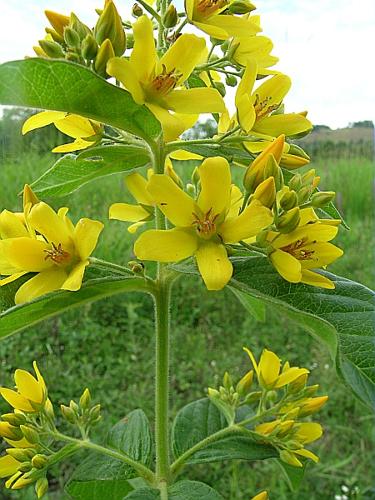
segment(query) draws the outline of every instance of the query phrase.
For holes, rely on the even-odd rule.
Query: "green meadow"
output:
[[[285,360],[311,369],[311,383],[320,383],[320,394],[329,394],[328,404],[316,417],[323,425],[326,434],[311,448],[322,458],[317,465],[309,464],[305,480],[298,492],[292,492],[276,461],[242,462],[195,466],[185,470],[185,476],[212,484],[229,500],[248,499],[261,489],[269,489],[274,500],[317,500],[374,499],[374,436],[372,415],[337,378],[333,364],[324,346],[302,329],[269,309],[265,323],[258,322],[245,311],[230,291],[207,292],[198,278],[191,277],[178,281],[173,292],[174,312],[172,322],[171,412],[173,417],[181,406],[196,398],[205,396],[206,388],[218,384],[226,369],[238,377],[249,368],[249,361],[241,349],[245,344],[259,355],[263,347],[269,347]],[[92,439],[100,440],[114,423],[134,408],[142,407],[152,422],[153,418],[153,307],[150,298],[135,294],[128,294],[101,301],[52,319],[6,339],[0,343],[0,385],[12,385],[12,372],[18,367],[30,370],[33,360],[37,360],[47,382],[51,398],[56,406],[79,396],[87,385],[96,402],[101,402],[103,418]],[[345,256],[329,268],[332,272],[360,282],[370,287],[374,287],[373,248],[373,163],[368,159],[320,160],[312,165],[322,177],[321,187],[337,191],[337,204],[351,230],[342,228],[336,241],[345,251]],[[46,200],[55,207],[68,206],[74,221],[83,216],[101,219],[106,225],[95,256],[125,264],[131,257],[131,240],[124,223],[107,220],[108,206],[114,202],[128,200],[121,175],[106,178],[94,185],[87,185],[67,199]],[[21,200],[17,195],[25,182],[32,182],[53,163],[53,155],[30,152],[16,158],[15,154],[3,158],[0,164],[0,208],[21,209]],[[51,476],[50,500],[68,498],[63,492],[63,484],[73,469],[75,461],[62,464],[62,476],[55,469]],[[0,490],[0,499],[19,498],[24,500],[34,498],[32,488],[15,494]],[[0,403],[1,413],[7,411],[6,404]]]

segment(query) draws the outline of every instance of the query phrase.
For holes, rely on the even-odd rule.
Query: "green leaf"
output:
[[[225,418],[213,403],[209,399],[205,398],[191,403],[180,410],[176,417],[173,427],[173,447],[174,453],[177,458],[198,443],[215,433],[227,427]],[[187,459],[186,464],[195,464],[235,459],[250,460],[260,460],[277,457],[279,453],[272,447],[255,441],[252,435],[244,435],[240,433],[228,435],[212,443],[197,451]]]
[[[230,162],[235,161],[242,164],[247,165],[251,162],[252,158],[248,153],[248,152],[241,147],[237,147],[215,142],[208,144],[193,144],[189,145],[189,141],[186,141],[186,145],[180,145],[179,149],[182,149],[200,155],[204,158],[210,157],[221,156],[225,158]]]
[[[96,278],[87,280],[79,291],[73,292],[61,290],[47,294],[30,302],[12,307],[8,309],[0,314],[0,339],[17,332],[46,319],[52,317],[72,308],[110,296],[120,293],[132,291],[142,291],[147,292],[147,288],[144,279],[133,277],[127,277],[112,276],[104,278]],[[0,297],[7,291],[5,286],[0,289]]]
[[[183,480],[174,484],[168,488],[168,499],[171,500],[223,500],[223,497],[219,493],[209,486],[204,483],[196,481]]]
[[[160,498],[160,492],[159,490],[148,487],[144,487],[144,488],[137,489],[130,493],[125,497],[126,499],[137,500],[159,500]]]
[[[107,439],[108,445],[125,453],[135,460],[147,466],[150,466],[153,458],[153,440],[148,419],[144,412],[140,408],[130,413],[113,427],[110,431]]]
[[[251,295],[244,293],[237,289],[231,287],[230,289],[239,301],[244,307],[257,321],[264,322],[266,318],[266,308],[264,302],[258,299]]]
[[[172,435],[174,457],[178,457],[193,446],[209,436],[223,429],[227,426],[226,419],[218,409],[207,397],[190,403],[181,409],[177,414],[173,424]]]
[[[316,210],[319,216],[320,211],[323,215],[324,215],[334,219],[341,219],[342,223],[342,225],[344,228],[349,230],[350,228],[349,226],[338,209],[333,202],[330,202],[327,206],[321,209]]]
[[[67,61],[49,59],[29,58],[24,60],[8,62],[0,65],[0,103],[6,105],[14,105],[49,110],[64,111],[80,115],[131,133],[145,139],[157,139],[161,133],[161,126],[152,113],[144,106],[136,104],[128,92],[107,82],[89,69],[77,64]]]
[[[68,482],[65,488],[68,494],[75,499],[80,500],[102,500],[106,498],[113,500],[121,500],[128,493],[134,489],[128,481],[130,479],[136,477],[137,473],[128,465],[116,459],[92,452],[77,468]]]
[[[303,467],[294,467],[278,459],[277,462],[283,472],[287,482],[290,489],[294,492],[298,490],[304,478],[308,462],[308,461],[304,462]]]
[[[339,374],[363,402],[373,407],[375,403],[375,339],[373,325],[374,301],[374,293],[364,286],[344,278],[322,271],[322,274],[334,281],[336,286],[335,290],[328,290],[301,284],[290,284],[281,278],[265,257],[248,257],[234,260],[234,273],[230,286],[244,293],[248,293],[287,315],[315,336],[325,342],[336,361]],[[336,337],[339,344],[336,349]]]
[[[59,159],[55,164],[31,185],[34,192],[39,195],[52,197],[65,196],[75,191],[87,183],[105,176],[131,171],[135,169],[143,167],[149,164],[150,160],[148,151],[141,147],[133,145],[126,145],[122,146],[105,146],[93,148],[78,155],[72,154],[68,154]]]

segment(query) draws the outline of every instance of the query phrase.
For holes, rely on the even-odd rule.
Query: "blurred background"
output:
[[[241,347],[246,344],[258,354],[267,346],[284,358],[311,370],[311,383],[320,383],[322,394],[328,393],[331,399],[318,416],[326,431],[313,450],[321,457],[321,463],[309,466],[301,491],[292,492],[276,463],[270,461],[253,464],[243,462],[191,467],[187,472],[190,478],[210,482],[229,500],[242,500],[262,489],[271,490],[271,500],[318,500],[375,499],[374,478],[374,436],[372,415],[337,378],[334,367],[324,347],[299,327],[268,309],[266,323],[255,322],[229,292],[207,292],[199,280],[192,277],[179,281],[173,292],[174,303],[171,384],[172,417],[186,403],[205,394],[206,387],[218,384],[225,369],[240,377],[249,366]],[[373,3],[363,0],[360,6],[349,1],[284,2],[277,0],[258,0],[257,4],[265,34],[274,40],[275,52],[281,59],[278,68],[291,76],[294,85],[286,102],[287,111],[311,110],[309,116],[316,125],[312,134],[298,142],[313,158],[308,168],[316,168],[322,188],[338,192],[336,202],[351,229],[341,231],[336,243],[346,251],[344,257],[330,267],[331,271],[369,286],[374,287],[373,250],[374,246],[373,205],[374,132],[373,67],[369,58]],[[37,360],[49,386],[51,398],[57,405],[78,397],[87,384],[95,399],[103,405],[103,419],[93,438],[100,440],[114,423],[135,407],[141,407],[153,419],[153,307],[149,299],[136,294],[114,297],[65,314],[0,342],[0,385],[12,385],[11,373],[18,367],[30,369],[33,359]],[[60,157],[49,152],[53,147],[69,141],[52,126],[21,137],[20,129],[31,110],[4,108],[0,120],[0,209],[19,210],[22,202],[17,195],[26,182],[31,183]],[[32,47],[44,34],[43,8],[69,13],[72,8],[88,24],[95,19],[94,8],[101,7],[91,0],[73,1],[42,0],[38,2],[1,1],[0,61],[22,58],[25,54],[32,55]],[[94,185],[87,185],[67,199],[44,200],[56,207],[69,206],[74,220],[84,216],[103,220],[106,228],[95,256],[125,264],[131,257],[131,242],[124,223],[107,220],[108,205],[120,201],[130,201],[121,176],[111,176]],[[50,500],[64,499],[63,486],[75,463],[64,463],[61,472],[52,470]],[[188,137],[204,137],[215,132],[215,122],[208,120],[195,125]],[[32,489],[13,493],[0,490],[0,499],[17,498],[25,500],[34,498]],[[179,174],[187,181],[194,163],[183,167],[176,165]],[[126,13],[133,2],[117,3],[121,14]],[[235,174],[240,182],[243,172],[239,167]],[[0,404],[1,414],[8,409]]]

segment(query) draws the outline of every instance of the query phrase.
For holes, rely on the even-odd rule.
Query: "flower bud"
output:
[[[21,425],[20,428],[21,431],[26,440],[31,444],[35,444],[39,443],[39,436],[37,431],[33,427],[26,425]]]
[[[170,4],[168,8],[163,17],[163,24],[165,28],[172,28],[177,25],[178,21],[178,14],[176,8],[173,4]]]
[[[16,427],[26,423],[26,418],[24,414],[20,413],[9,413],[1,415],[1,419],[6,422],[7,422]]]
[[[220,398],[220,392],[218,390],[209,387],[207,391],[210,398]]]
[[[77,421],[77,415],[75,411],[71,408],[64,405],[61,405],[60,408],[62,414],[65,419],[66,420],[70,423],[74,425]]]
[[[82,60],[78,53],[72,51],[68,51],[65,57],[66,60],[71,61],[76,63],[80,63]]]
[[[126,35],[126,48],[128,49],[132,49],[134,45],[134,37],[132,32],[127,32]]]
[[[230,75],[230,74],[226,76],[226,84],[231,87],[235,87],[237,84],[237,79],[234,75]]]
[[[45,9],[45,14],[54,30],[63,38],[64,28],[69,25],[70,21],[70,18],[66,16],[52,11],[46,10]]]
[[[115,57],[114,49],[110,40],[106,39],[101,46],[95,59],[94,67],[96,72],[103,77],[107,77],[106,68],[107,63],[111,58]]]
[[[281,438],[287,436],[290,432],[294,425],[294,420],[286,420],[282,422],[281,422],[278,428],[276,433],[277,437]]]
[[[307,160],[310,160],[310,158],[308,154],[299,146],[295,144],[290,144],[289,147],[288,153],[290,154],[304,158]]]
[[[71,18],[70,27],[74,29],[78,34],[80,38],[80,40],[82,40],[89,34],[91,34],[91,30],[85,24],[81,22],[77,16],[73,13],[71,13]]]
[[[33,46],[33,49],[35,53],[38,57],[42,57],[44,58],[48,57],[46,53],[43,51],[41,47],[37,46]]]
[[[221,82],[214,82],[214,87],[218,90],[222,97],[225,97],[226,93],[226,89],[224,84]]]
[[[2,437],[13,440],[17,441],[23,438],[23,434],[19,427],[12,426],[9,422],[0,422],[0,437]]]
[[[282,450],[280,453],[280,459],[284,462],[295,467],[302,467],[302,463],[298,460],[294,454],[286,450]]]
[[[285,211],[291,210],[293,208],[298,205],[298,200],[296,192],[292,190],[288,190],[290,191],[285,192],[281,198],[280,201],[280,207]]]
[[[68,47],[73,48],[79,48],[81,43],[81,41],[79,36],[77,32],[72,28],[68,26],[64,30],[64,39]]]
[[[35,485],[35,491],[38,499],[42,498],[47,492],[48,490],[48,480],[44,477],[39,479],[38,479]]]
[[[312,398],[308,400],[301,406],[299,414],[299,417],[304,417],[312,414],[318,411],[324,406],[328,399],[328,396],[320,396],[322,397],[318,397]]]
[[[234,0],[236,1],[231,2],[228,7],[228,11],[232,14],[236,14],[240,15],[247,14],[251,12],[257,8],[251,3],[247,0]]]
[[[82,56],[85,60],[90,60],[88,61],[94,60],[97,54],[98,50],[98,45],[93,35],[92,34],[88,34],[84,39],[82,42],[81,46],[81,50]]]
[[[39,44],[42,49],[47,55],[48,57],[55,58],[64,58],[65,56],[64,52],[60,45],[57,43],[53,41],[45,40],[39,40]]]
[[[186,186],[186,191],[190,196],[195,197],[196,197],[196,189],[194,185],[190,183],[189,182]]]
[[[41,469],[45,468],[48,462],[48,458],[44,455],[40,454],[36,454],[32,459],[32,461],[31,462],[33,467],[37,469]]]
[[[135,3],[134,4],[132,8],[132,15],[137,18],[143,15],[143,10],[139,4]]]
[[[225,372],[224,376],[223,377],[223,384],[224,388],[228,391],[232,388],[233,384],[232,378],[228,372]]]
[[[278,231],[283,234],[289,233],[296,229],[300,221],[300,217],[299,208],[295,207],[282,216],[277,220],[276,225]]]
[[[90,421],[91,423],[95,423],[101,418],[100,414],[101,406],[100,404],[96,404],[90,411]]]
[[[311,185],[315,177],[316,172],[315,169],[310,169],[309,171],[302,175],[301,179],[302,181],[302,185]]]
[[[332,202],[335,197],[335,192],[332,191],[328,192],[320,191],[322,192],[317,192],[312,195],[311,201],[311,205],[316,208],[322,208],[326,206],[331,202]]]
[[[275,181],[274,177],[269,177],[260,184],[259,185],[252,196],[252,199],[256,199],[260,201],[265,207],[272,208],[273,205],[276,199],[276,192]]]
[[[19,467],[18,466],[18,471],[22,472],[23,473],[29,472],[32,468],[31,462],[29,461],[21,463]]]
[[[309,200],[311,193],[311,188],[307,186],[304,186],[298,191],[297,196],[298,200],[298,204],[301,205],[305,203]]]
[[[53,41],[54,41],[60,44],[64,43],[64,37],[60,35],[57,31],[52,28],[47,28],[49,27],[45,28],[46,33],[52,37]]]
[[[275,186],[277,191],[279,191],[283,186],[283,175],[280,167],[273,154],[270,154],[267,160],[264,170],[264,179],[268,179],[269,177],[273,177],[275,180]]]
[[[79,402],[79,406],[83,409],[87,409],[90,407],[91,401],[91,396],[90,392],[88,388],[86,388],[80,398]]]
[[[254,168],[253,170],[252,165],[250,165],[246,171],[244,176],[243,183],[245,190],[249,193],[250,193],[254,192],[258,184],[258,177],[259,177],[258,173]]]
[[[290,189],[296,191],[298,191],[302,186],[302,176],[299,174],[295,174],[291,179],[288,184]]]
[[[7,454],[12,457],[16,460],[22,463],[28,461],[32,458],[34,454],[34,450],[25,448],[9,448],[7,449],[6,450]]]
[[[133,273],[136,274],[144,275],[145,267],[143,263],[139,261],[133,260],[132,260],[128,262],[128,266]]]
[[[121,56],[125,52],[126,42],[125,32],[123,27],[121,18],[112,0],[110,0],[106,3],[105,7],[98,20],[94,30],[94,36],[99,45],[103,44],[108,38],[111,42],[114,52],[116,56]]]
[[[288,394],[295,394],[303,390],[304,389],[308,378],[308,374],[306,373],[299,376],[299,377],[288,384]]]
[[[252,369],[243,376],[237,384],[236,388],[236,392],[241,396],[242,396],[246,395],[249,391],[251,387],[253,381],[253,377],[254,373]]]
[[[314,385],[306,387],[305,392],[304,390],[304,395],[306,396],[310,396],[310,397],[316,394],[317,390],[319,389],[319,385],[317,384]]]
[[[256,391],[249,394],[248,395],[245,399],[244,403],[246,404],[250,404],[260,399],[262,395],[262,391]]]

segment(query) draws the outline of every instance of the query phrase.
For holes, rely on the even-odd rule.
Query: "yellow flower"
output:
[[[94,249],[103,226],[101,222],[83,218],[74,226],[67,215],[68,208],[61,208],[57,213],[44,202],[39,202],[30,207],[30,203],[26,205],[30,210],[27,217],[27,223],[35,233],[30,235],[26,228],[25,223],[19,224],[17,217],[11,217],[8,212],[5,215],[11,229],[6,235],[11,235],[0,240],[0,275],[7,276],[0,281],[0,286],[7,284],[28,273],[38,273],[19,287],[14,300],[17,304],[31,300],[51,291],[62,289],[74,291],[80,289],[85,269],[90,264],[88,259]],[[4,234],[3,226],[0,221],[1,233]]]
[[[282,166],[289,170],[293,170],[302,167],[306,165],[311,161],[308,155],[304,156],[299,156],[291,152],[290,144],[284,141],[284,145],[281,157],[279,162],[281,167]],[[252,154],[260,154],[272,144],[272,141],[266,140],[260,141],[243,142],[244,147]]]
[[[250,132],[273,137],[277,137],[281,134],[288,136],[295,136],[309,131],[312,127],[311,123],[304,115],[297,113],[280,114],[272,115],[270,114],[279,108],[283,101],[291,86],[291,81],[289,77],[283,74],[279,74],[271,77],[254,90],[253,88],[258,74],[258,67],[255,61],[250,59],[247,63],[242,79],[237,88],[235,100],[238,121],[242,128],[246,133]]]
[[[263,491],[250,499],[253,500],[268,500],[268,493],[267,491]]]
[[[15,371],[14,378],[16,387],[16,391],[4,387],[0,387],[0,394],[14,409],[31,413],[39,412],[47,400],[47,389],[43,378],[39,370],[36,362],[34,360],[33,364],[34,370],[36,374],[36,378],[28,372],[24,370],[18,369]],[[11,439],[11,436],[4,436]]]
[[[271,233],[268,238],[270,244],[273,249],[269,255],[270,260],[280,275],[286,280],[292,283],[297,283],[301,282],[311,285],[329,289],[334,289],[335,285],[330,279],[314,271],[319,268],[323,268],[334,261],[342,255],[344,251],[328,242],[336,236],[338,228],[329,221],[321,220],[323,221],[309,222],[296,228],[295,230],[287,234]],[[309,211],[303,215],[306,219],[311,211]]]
[[[118,79],[131,94],[134,100],[139,104],[145,104],[162,124],[165,141],[172,141],[185,130],[193,125],[200,113],[209,112],[222,112],[225,108],[223,100],[219,92],[213,88],[196,88],[188,89],[181,87],[201,60],[206,47],[204,39],[191,34],[183,34],[177,40],[159,60],[155,45],[152,22],[147,16],[143,15],[133,24],[134,42],[134,48],[129,59],[114,57],[108,62],[107,69],[108,74]]]
[[[236,0],[185,0],[185,8],[187,16],[190,22],[209,35],[220,40],[225,40],[233,36],[239,36],[246,37],[250,35],[254,35],[262,30],[259,25],[246,15],[244,16],[236,16],[224,11]],[[255,7],[249,3],[249,7]]]
[[[58,130],[75,139],[74,142],[55,147],[51,152],[64,153],[84,149],[94,145],[98,138],[101,128],[99,123],[77,115],[64,112],[54,111],[46,111],[33,115],[24,122],[21,133],[25,134],[31,131],[48,125],[53,123]]]
[[[169,230],[149,230],[142,234],[136,242],[134,249],[138,258],[142,260],[154,260],[162,262],[177,262],[195,254],[199,270],[208,289],[221,290],[231,278],[233,270],[225,247],[225,243],[235,243],[256,234],[271,223],[273,219],[271,211],[256,200],[252,201],[241,214],[233,213],[231,194],[231,177],[229,164],[223,157],[207,158],[198,169],[202,189],[196,201],[177,186],[171,178],[163,174],[151,176],[147,189],[159,208],[175,227]]]
[[[281,373],[280,374],[281,364],[281,360],[276,354],[264,348],[258,365],[253,354],[248,348],[244,348],[245,352],[249,355],[258,378],[259,384],[267,390],[276,389],[280,388],[292,382],[302,375],[310,372],[305,368],[293,367],[289,367],[289,364],[285,364]]]
[[[21,463],[9,455],[5,455],[5,456],[0,457],[0,478],[5,478],[11,476],[13,476],[16,472],[17,474],[18,469],[21,464]]]
[[[154,214],[154,204],[151,196],[147,189],[147,180],[138,173],[129,174],[125,179],[125,183],[127,188],[138,203],[137,205],[125,203],[118,203],[112,204],[109,210],[109,218],[134,223],[127,228],[130,233],[135,233],[137,229],[153,218]]]
[[[269,70],[268,68],[275,65],[279,59],[271,54],[273,48],[273,44],[270,38],[263,36],[248,36],[244,37],[237,37],[232,40],[231,45],[235,50],[233,56],[233,60],[245,68],[249,59],[253,59],[257,65],[257,71],[259,75],[266,75],[279,73],[276,71]]]

